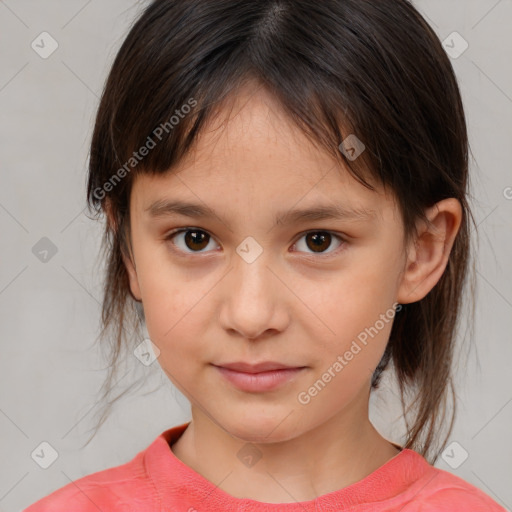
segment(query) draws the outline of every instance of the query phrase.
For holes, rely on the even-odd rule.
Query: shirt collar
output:
[[[242,510],[248,512],[265,510],[269,512],[331,512],[345,510],[356,505],[378,502],[391,499],[405,491],[415,482],[430,472],[435,473],[435,469],[417,452],[405,448],[365,478],[344,488],[323,495],[309,501],[285,503],[263,503],[251,499],[237,498],[228,494],[188,466],[175,456],[170,447],[181,435],[190,423],[184,423],[163,432],[147,449],[145,455],[145,462],[148,473],[160,495],[164,509],[167,503],[172,511],[172,496],[177,495],[197,510],[220,511],[225,512]],[[193,510],[187,506],[184,510]]]

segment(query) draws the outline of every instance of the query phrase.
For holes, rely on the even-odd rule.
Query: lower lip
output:
[[[260,392],[269,391],[275,389],[294,378],[297,374],[305,368],[293,368],[268,371],[257,373],[248,373],[231,370],[223,367],[216,367],[226,379],[242,391],[251,392]]]

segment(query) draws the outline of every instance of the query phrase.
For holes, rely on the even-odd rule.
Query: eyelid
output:
[[[210,238],[215,240],[218,245],[216,238],[212,235],[205,229],[193,226],[184,226],[186,227],[176,228],[168,232],[164,235],[163,239],[172,243],[171,239],[173,236],[182,232],[191,231],[200,231],[206,233]],[[204,255],[208,255],[211,251],[203,252],[185,252],[177,248],[173,247],[172,250],[181,256],[188,257],[194,257],[194,254],[201,255],[205,257]]]
[[[302,232],[297,235],[292,245],[294,247],[301,238],[310,233],[328,233],[336,238],[338,238],[340,242],[340,246],[329,252],[319,253],[310,252],[310,253],[298,251],[301,255],[307,259],[329,258],[337,254],[342,250],[348,242],[348,237],[338,232],[326,229],[316,228],[318,229],[310,229]],[[217,242],[215,237],[205,229],[193,226],[186,226],[184,227],[176,228],[168,232],[163,236],[164,240],[169,241],[173,236],[182,232],[197,230],[205,233]],[[177,248],[173,248],[174,251],[185,257],[194,257],[194,254],[200,255],[209,253],[212,251],[200,252],[185,252]]]
[[[293,245],[294,246],[301,238],[310,233],[327,233],[339,239],[340,243],[338,247],[333,250],[329,252],[320,253],[310,252],[303,252],[297,251],[302,255],[300,256],[309,259],[317,259],[321,258],[326,259],[332,257],[336,255],[342,250],[348,242],[347,237],[343,235],[338,232],[326,229],[318,228],[320,229],[311,229],[304,231],[297,235],[297,237]]]

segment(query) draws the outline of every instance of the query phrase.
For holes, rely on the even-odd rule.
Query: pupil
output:
[[[330,243],[330,234],[325,232],[320,232],[318,233],[309,233],[306,237],[307,242],[310,249],[316,252],[321,252],[329,247]],[[195,248],[199,250],[204,249],[208,244],[208,236],[206,233],[199,231],[187,231],[185,235],[185,242],[190,249],[195,249],[189,245],[195,245]],[[312,246],[308,243],[311,242]]]
[[[190,249],[194,249],[194,247],[190,247],[189,244],[192,241],[196,249],[202,249],[208,245],[207,234],[203,232],[197,231],[187,231],[185,235],[185,241],[187,245]]]
[[[314,242],[312,247],[307,246],[315,252],[321,252],[322,248],[324,250],[328,248],[330,244],[330,233],[320,232],[322,233],[308,233],[306,240]]]

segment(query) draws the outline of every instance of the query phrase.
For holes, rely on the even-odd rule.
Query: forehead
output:
[[[195,144],[184,158],[167,173],[159,175],[149,174],[138,175],[133,185],[132,198],[139,208],[144,211],[158,200],[164,200],[169,197],[192,200],[196,203],[201,202],[213,209],[241,206],[248,210],[260,212],[274,206],[280,210],[287,207],[323,204],[340,204],[347,208],[380,211],[392,202],[392,198],[380,187],[374,184],[376,190],[372,191],[360,184],[339,161],[311,142],[307,137],[286,115],[277,101],[262,87],[249,85],[219,107],[214,116],[198,136]]]

